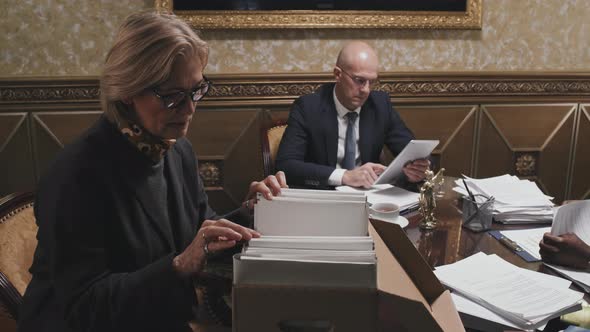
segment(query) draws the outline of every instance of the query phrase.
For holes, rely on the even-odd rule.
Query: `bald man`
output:
[[[323,85],[315,93],[298,98],[293,104],[289,115],[288,124],[280,145],[276,161],[276,168],[285,172],[290,185],[318,188],[343,185],[367,188],[371,187],[379,175],[384,171],[385,167],[378,162],[384,145],[396,156],[414,137],[392,106],[387,93],[371,90],[378,82],[378,59],[374,50],[366,42],[354,41],[346,44],[339,53],[333,72],[336,83]],[[404,167],[404,175],[394,184],[411,189],[416,189],[414,184],[423,180],[425,170],[431,165],[427,159],[413,161]]]

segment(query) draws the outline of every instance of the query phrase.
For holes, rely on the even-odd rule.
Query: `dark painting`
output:
[[[467,9],[467,0],[295,0],[291,1],[287,0],[220,0],[206,1],[184,0],[173,0],[173,6],[174,10],[208,10],[212,11],[227,10],[278,10],[282,11],[287,10],[344,10],[367,11],[434,11],[465,12]]]

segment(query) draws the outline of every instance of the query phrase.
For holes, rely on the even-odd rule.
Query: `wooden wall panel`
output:
[[[199,160],[199,169],[207,190],[211,197],[211,205],[219,213],[229,212],[243,201],[251,181],[262,178],[262,162],[260,142],[259,136],[264,115],[262,110],[249,108],[242,109],[237,107],[233,109],[198,108],[195,114],[187,136],[191,142]]]
[[[474,151],[476,117],[477,105],[459,105],[455,106],[441,105],[433,106],[401,106],[396,108],[406,124],[412,131],[417,139],[437,139],[441,141],[434,151],[436,166],[446,168],[445,174],[453,176],[460,176],[461,174],[472,175],[472,163]]]
[[[569,198],[574,199],[590,199],[590,180],[589,182],[590,172],[590,104],[584,104],[580,106],[579,119],[577,128],[576,147],[574,151],[573,164],[573,170],[571,185],[571,193]]]
[[[474,173],[475,177],[482,178],[489,177],[511,172],[511,167],[513,158],[511,148],[502,136],[500,131],[496,128],[490,115],[484,107],[480,115],[480,127],[478,141],[478,150],[476,158],[476,167]]]
[[[447,174],[456,175],[463,173],[484,177],[508,173],[537,180],[550,194],[561,198],[566,191],[571,198],[589,197],[590,157],[585,150],[585,142],[590,141],[590,73],[446,73],[380,73],[380,90],[389,93],[393,103],[419,138],[437,138],[442,140],[435,159],[447,169]],[[199,158],[199,171],[205,181],[212,205],[220,212],[225,212],[239,205],[250,181],[261,179],[260,127],[277,120],[286,120],[292,101],[301,95],[310,93],[334,78],[328,73],[304,73],[300,74],[275,74],[213,75],[214,85],[209,94],[199,105],[188,136]],[[96,77],[78,78],[0,78],[0,194],[33,188],[39,175],[64,144],[69,143],[91,123],[100,112],[98,81]]]
[[[27,113],[8,113],[0,114],[0,197],[13,192],[31,190],[35,187],[35,175],[34,166],[32,158],[31,144],[29,132],[29,125]]]
[[[91,126],[99,117],[103,113],[100,111],[59,111],[57,112],[36,112],[32,113],[32,136],[34,144],[34,156],[37,166],[37,178],[39,178],[58,152],[66,145],[73,142],[76,138]]]
[[[483,105],[479,143],[479,150],[476,175],[480,177],[488,177],[508,173],[535,180],[547,194],[556,197],[555,202],[560,202],[566,197],[567,179],[575,118],[576,104],[499,104],[497,105]]]
[[[565,116],[563,121],[556,129],[552,136],[549,137],[545,143],[539,156],[537,181],[544,191],[555,197],[555,202],[561,202],[565,199],[567,191],[568,170],[570,165],[569,157],[571,152],[574,127],[575,113],[573,108],[571,113]]]

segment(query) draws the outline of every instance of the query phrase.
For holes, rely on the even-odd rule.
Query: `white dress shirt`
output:
[[[345,151],[345,147],[346,133],[348,125],[348,119],[346,115],[350,110],[341,104],[337,97],[334,88],[333,93],[334,101],[337,113],[338,127],[338,141],[337,160],[336,169],[333,171],[328,180],[328,184],[332,186],[337,186],[342,185],[342,179],[346,169],[341,168],[341,163],[344,157]],[[359,107],[351,111],[358,113],[359,115],[354,125],[354,131],[356,135],[355,154],[355,166],[360,166],[360,152],[358,147],[360,114],[361,107]]]

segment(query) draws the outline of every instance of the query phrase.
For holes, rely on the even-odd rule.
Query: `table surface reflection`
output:
[[[431,267],[435,267],[455,262],[479,252],[487,254],[495,254],[507,261],[517,266],[531,270],[556,275],[553,271],[544,267],[541,262],[528,263],[486,232],[474,232],[462,226],[461,198],[452,189],[456,178],[446,177],[442,191],[443,195],[437,199],[437,207],[435,211],[438,226],[433,230],[428,231],[418,228],[422,218],[418,211],[406,216],[410,223],[405,229],[406,233],[419,252]],[[547,224],[514,225],[507,225],[492,223],[492,230],[508,230],[541,227],[547,227]],[[545,332],[558,331],[566,327],[556,317],[547,325]],[[583,291],[573,286],[571,288],[578,291]],[[589,300],[587,294],[584,299]]]
[[[487,254],[496,254],[514,265],[536,271],[543,271],[542,263],[528,263],[487,233],[482,231],[478,233],[462,227],[462,218],[460,197],[452,189],[455,178],[445,177],[445,183],[443,187],[444,196],[437,199],[437,207],[435,211],[438,226],[433,230],[428,231],[418,228],[422,218],[418,211],[406,216],[410,223],[405,229],[408,236],[418,250],[431,267],[453,263],[480,251]],[[545,224],[517,225],[505,225],[494,223],[492,229],[506,230],[548,226]]]

